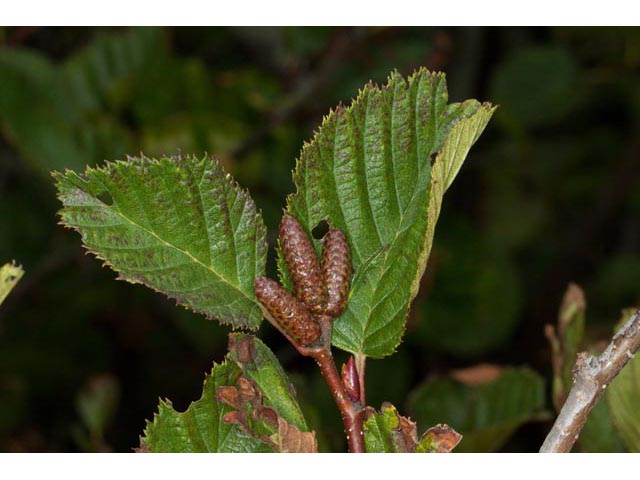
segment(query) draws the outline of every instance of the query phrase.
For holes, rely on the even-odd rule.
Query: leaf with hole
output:
[[[297,192],[287,198],[287,211],[300,221],[307,234],[323,220],[344,232],[350,247],[354,273],[347,309],[334,324],[332,344],[349,352],[374,357],[383,357],[392,353],[401,341],[410,304],[417,292],[420,278],[425,270],[444,193],[456,176],[467,154],[484,129],[495,108],[473,100],[449,105],[444,75],[422,69],[407,79],[393,72],[384,88],[368,84],[348,108],[341,106],[330,112],[312,140],[303,146],[294,174]],[[316,251],[320,252],[320,241],[315,240]],[[286,269],[280,275],[288,276]]]
[[[215,452],[244,453],[286,451],[313,451],[317,449],[315,433],[309,430],[286,374],[273,354],[261,341],[251,335],[231,334],[229,353],[222,364],[214,364],[211,374],[206,377],[201,398],[191,404],[185,412],[177,412],[168,400],[161,401],[153,422],[148,422],[140,446],[151,452]]]
[[[60,213],[63,224],[80,232],[85,246],[119,274],[119,278],[134,283],[141,283],[170,297],[188,308],[236,328],[256,329],[262,321],[262,314],[253,292],[253,278],[264,274],[266,258],[266,229],[253,201],[224,171],[216,159],[206,156],[202,158],[180,156],[160,159],[134,158],[87,169],[82,176],[70,171],[54,174],[63,208]]]
[[[177,412],[169,400],[162,400],[152,422],[148,422],[141,440],[141,447],[153,453],[193,453],[216,452],[239,453],[272,452],[272,447],[246,433],[237,425],[223,421],[225,416],[233,411],[232,407],[216,400],[217,387],[234,385],[242,372],[234,362],[226,361],[219,365],[215,365],[204,381],[202,397],[191,404],[185,412]]]

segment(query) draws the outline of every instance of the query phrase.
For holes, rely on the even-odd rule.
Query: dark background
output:
[[[215,153],[263,211],[272,243],[286,195],[293,190],[290,172],[304,140],[309,139],[329,109],[341,102],[348,103],[369,79],[383,84],[393,68],[406,75],[420,66],[447,72],[451,102],[473,97],[501,105],[446,197],[427,273],[411,314],[404,342],[394,356],[368,363],[368,401],[375,406],[388,399],[404,412],[407,396],[424,378],[484,362],[506,365],[528,365],[550,380],[550,357],[542,326],[553,321],[568,281],[583,285],[588,299],[588,338],[592,341],[608,337],[621,308],[639,303],[640,274],[640,29],[610,28],[42,28],[0,28],[0,264],[14,259],[25,267],[26,275],[0,308],[0,451],[131,451],[161,397],[169,397],[180,410],[199,397],[204,373],[225,355],[227,329],[188,312],[147,288],[114,281],[116,275],[82,250],[79,235],[57,225],[58,203],[49,172],[136,154]],[[344,450],[339,414],[309,360],[299,359],[266,322],[259,332],[295,380],[305,410],[320,431],[322,449]],[[535,451],[550,424],[535,421],[519,429],[502,451]]]

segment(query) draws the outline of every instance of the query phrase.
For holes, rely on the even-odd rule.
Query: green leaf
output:
[[[580,433],[577,443],[578,448],[581,452],[588,453],[618,453],[625,450],[623,441],[615,427],[612,420],[607,398],[610,394],[608,389],[602,398],[596,403]]]
[[[141,444],[153,452],[227,452],[318,451],[314,432],[310,432],[287,377],[275,356],[260,340],[251,335],[230,334],[229,352],[223,365],[214,365],[211,375],[205,379],[202,398],[194,403],[183,413],[176,412],[168,401],[162,401],[153,423],[148,424]]]
[[[631,452],[640,452],[640,411],[638,407],[640,403],[640,356],[635,355],[611,383],[607,391],[607,400],[611,417],[627,448]],[[617,331],[636,313],[637,309],[627,309],[623,311],[622,318],[614,330]]]
[[[160,401],[159,410],[152,423],[148,423],[141,441],[141,449],[161,453],[223,452],[232,453],[273,452],[269,445],[245,433],[238,425],[227,423],[223,419],[225,415],[233,411],[232,407],[216,401],[216,391],[218,387],[233,385],[241,374],[241,369],[233,362],[227,361],[219,365],[215,364],[210,375],[205,380],[201,399],[192,403],[186,411],[181,413],[174,410],[170,401]]]
[[[367,453],[425,453],[450,452],[458,443],[461,437],[457,432],[446,425],[437,425],[427,430],[418,441],[416,423],[407,418],[400,415],[392,404],[384,402],[379,412],[367,406],[363,427],[364,432],[365,449]]]
[[[229,358],[237,363],[243,372],[244,376],[255,382],[260,389],[265,399],[265,404],[272,407],[289,423],[304,431],[309,430],[299,405],[295,397],[295,392],[286,374],[275,356],[264,343],[252,335],[238,334],[230,334]]]
[[[120,274],[118,278],[134,283],[141,283],[170,297],[186,307],[234,327],[256,329],[263,317],[253,294],[253,279],[264,274],[267,247],[265,227],[252,199],[225,173],[217,160],[206,156],[201,159],[189,156],[155,159],[143,157],[110,163],[98,168],[89,168],[80,176],[71,171],[54,174],[64,208],[60,212],[63,224],[80,232],[84,243],[89,250]]]
[[[160,28],[133,28],[123,33],[97,36],[87,47],[60,64],[53,64],[43,55],[28,50],[7,48],[0,50],[0,117],[5,131],[24,157],[41,173],[48,174],[49,170],[66,168],[77,169],[102,159],[120,155],[132,147],[131,134],[120,119],[117,110],[130,103],[130,84],[148,73],[150,62],[157,61],[163,51],[164,33]]]
[[[86,161],[81,148],[73,138],[73,131],[70,125],[70,120],[60,102],[68,97],[57,86],[56,69],[45,57],[29,51],[6,49],[0,49],[0,117],[4,133],[17,147],[23,156],[41,171],[65,167],[80,168]]]
[[[399,416],[397,411],[393,405],[389,404],[383,404],[381,408],[380,412],[371,412],[369,418],[364,421],[364,432],[365,448],[367,453],[396,453],[401,452],[396,435],[400,430]]]
[[[21,266],[16,265],[13,263],[7,263],[0,267],[0,304],[2,304],[6,297],[22,277],[24,273],[24,271]]]
[[[578,285],[571,283],[565,292],[559,312],[557,329],[548,326],[545,332],[551,345],[554,375],[552,392],[555,409],[559,412],[573,384],[573,377],[572,373],[578,352],[584,335],[586,303],[584,292]]]
[[[427,381],[409,396],[409,410],[420,425],[432,425],[436,423],[446,423],[464,436],[456,451],[465,452],[491,452],[499,449],[522,424],[540,418],[545,401],[544,381],[538,374],[525,368],[505,368],[497,379],[479,384],[467,384],[448,378],[438,378]]]
[[[137,76],[146,74],[151,64],[163,55],[165,46],[163,29],[155,27],[134,27],[126,31],[113,34],[98,33],[87,47],[79,51],[60,66],[58,74],[60,83],[65,85],[74,102],[76,112],[98,111],[111,107],[119,107],[126,104],[128,81],[135,80]]]
[[[392,353],[400,342],[405,326],[409,305],[417,293],[419,282],[426,266],[444,193],[456,176],[470,148],[480,135],[493,113],[494,107],[474,100],[448,105],[444,75],[422,69],[407,80],[393,72],[386,87],[367,85],[348,109],[340,106],[329,114],[311,142],[303,147],[294,175],[297,192],[287,198],[287,210],[302,223],[308,234],[320,221],[325,220],[345,232],[350,245],[355,273],[347,310],[334,324],[333,345],[350,352],[380,358]],[[320,242],[315,240],[316,250],[320,250]]]

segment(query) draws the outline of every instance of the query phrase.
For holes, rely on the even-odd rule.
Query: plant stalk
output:
[[[593,408],[606,388],[640,348],[640,311],[637,311],[616,334],[607,348],[600,356],[591,356],[584,352],[578,354],[573,373],[574,383],[564,404],[552,428],[540,449],[540,453],[563,453],[570,452]]]
[[[363,425],[364,417],[364,405],[362,383],[361,384],[361,402],[352,402],[348,396],[336,367],[331,351],[332,317],[324,316],[319,319],[322,333],[320,341],[318,345],[306,347],[300,345],[286,332],[266,309],[261,304],[261,309],[266,319],[278,330],[283,334],[302,356],[311,357],[316,361],[334,399],[342,417],[350,453],[365,453]]]
[[[365,453],[363,431],[363,418],[364,410],[360,404],[352,402],[349,398],[345,390],[340,376],[336,368],[330,349],[323,348],[312,355],[316,361],[325,380],[340,411],[345,428],[349,450],[350,453]]]

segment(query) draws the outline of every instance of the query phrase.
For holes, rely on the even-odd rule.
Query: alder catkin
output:
[[[321,334],[320,326],[305,305],[275,281],[266,277],[257,277],[254,282],[254,291],[257,298],[264,306],[287,334],[298,344],[304,346],[308,345],[318,340]]]
[[[334,318],[339,317],[343,312],[346,306],[350,283],[351,271],[351,259],[349,247],[344,233],[340,230],[331,226],[324,238],[324,244],[322,256],[322,266],[321,268],[324,282],[327,292],[327,305],[325,313]]]
[[[280,246],[292,280],[294,295],[307,306],[313,314],[320,315],[324,313],[327,302],[327,292],[323,282],[319,262],[312,244],[303,228],[295,218],[285,213],[280,224],[279,234]]]

